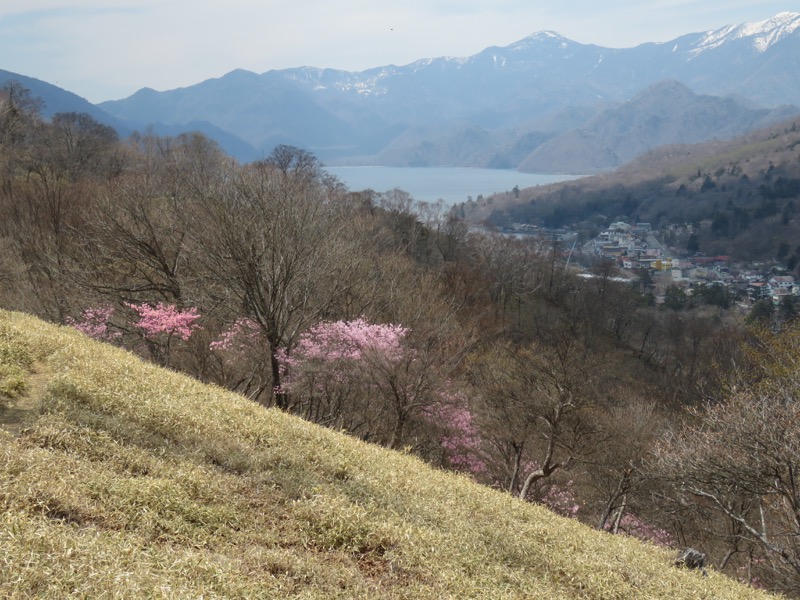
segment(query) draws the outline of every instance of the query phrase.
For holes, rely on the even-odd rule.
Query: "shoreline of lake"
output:
[[[417,201],[435,202],[441,199],[445,204],[452,205],[482,196],[487,197],[495,193],[510,192],[516,187],[523,188],[572,180],[582,176],[562,174],[542,174],[524,173],[510,169],[491,169],[467,167],[396,167],[374,166],[338,166],[336,167],[324,167],[326,171],[336,176],[352,191],[371,189],[377,192],[384,192],[397,188],[407,192]]]

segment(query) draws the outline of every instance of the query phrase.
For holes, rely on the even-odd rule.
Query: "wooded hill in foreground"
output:
[[[17,598],[109,597],[370,598],[768,598],[712,571],[708,577],[670,566],[675,554],[621,535],[609,535],[472,482],[469,478],[430,468],[417,458],[371,445],[148,363],[112,346],[90,340],[73,329],[51,325],[22,314],[0,311],[0,397],[3,401],[0,435],[0,557],[0,597]]]

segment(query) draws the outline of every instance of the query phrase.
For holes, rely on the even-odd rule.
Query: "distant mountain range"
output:
[[[219,142],[224,149],[243,161],[267,155],[277,143],[287,143],[311,150],[327,164],[369,164],[427,166],[451,165],[514,168],[530,171],[584,173],[609,169],[661,144],[723,139],[778,121],[800,111],[800,79],[796,74],[800,58],[800,13],[783,13],[764,21],[686,35],[665,43],[649,43],[625,50],[577,43],[552,32],[539,32],[506,47],[491,47],[471,57],[423,59],[404,66],[387,66],[356,72],[305,67],[256,73],[241,70],[185,88],[161,92],[146,88],[125,99],[101,103],[98,108],[130,130],[152,124],[160,134],[199,129]]]
[[[628,101],[606,110],[585,122],[581,127],[555,136],[535,148],[518,166],[522,171],[541,172],[562,171],[580,173],[588,173],[614,168],[652,149],[669,144],[689,144],[715,139],[726,139],[785,120],[798,112],[797,107],[785,105],[774,109],[753,109],[730,97],[724,98],[707,95],[696,95],[686,86],[676,81],[669,80],[652,85]]]

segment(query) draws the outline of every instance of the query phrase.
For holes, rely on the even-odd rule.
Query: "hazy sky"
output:
[[[0,68],[50,82],[95,102],[126,97],[144,86],[162,90],[190,85],[241,68],[257,72],[299,66],[329,67],[354,71],[389,64],[403,65],[418,59],[441,56],[470,56],[489,46],[506,46],[540,30],[553,30],[577,42],[620,48],[651,41],[668,41],[683,34],[717,29],[726,25],[765,20],[782,11],[798,11],[795,0],[543,0],[21,0],[0,0]]]

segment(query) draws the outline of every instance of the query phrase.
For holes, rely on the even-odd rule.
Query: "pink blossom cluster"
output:
[[[286,366],[291,367],[311,361],[331,363],[342,361],[358,361],[369,355],[378,356],[390,362],[396,362],[404,356],[402,342],[409,330],[400,325],[386,324],[372,324],[362,318],[352,321],[322,322],[312,327],[301,336],[291,355],[282,354],[282,361]]]
[[[674,545],[674,541],[670,533],[663,529],[655,527],[641,520],[638,516],[633,513],[626,513],[620,521],[619,529],[625,533],[641,540],[648,541],[654,544],[665,547],[670,547]],[[605,529],[610,530],[614,527],[613,523],[607,523]]]
[[[243,352],[257,345],[260,334],[260,330],[258,324],[250,318],[242,317],[237,319],[230,327],[223,331],[217,339],[211,342],[209,346],[211,350]]]
[[[176,336],[185,341],[189,339],[194,331],[200,327],[196,321],[201,317],[195,308],[190,308],[183,310],[179,309],[175,306],[162,303],[155,305],[126,303],[126,305],[139,315],[139,319],[135,326],[141,329],[146,337],[150,339],[157,338],[161,333],[170,336]]]
[[[478,428],[475,423],[474,416],[465,403],[465,399],[457,395],[443,394],[448,400],[438,404],[428,410],[427,415],[428,420],[444,430],[440,442],[450,465],[457,470],[477,475],[486,472],[488,467],[483,457],[482,446],[482,439]]]
[[[542,498],[542,502],[555,512],[571,518],[576,518],[581,506],[577,503],[573,493],[573,481],[571,480],[564,485],[550,485],[546,492]]]
[[[551,481],[547,479],[541,480],[537,488],[539,496],[539,502],[545,505],[551,510],[563,516],[572,518],[576,518],[581,507],[578,503],[575,497],[573,488],[574,484],[573,479],[562,484],[549,482]],[[525,481],[530,474],[540,471],[541,467],[537,460],[526,460],[521,464],[519,481]]]
[[[395,364],[405,356],[407,352],[402,343],[409,330],[399,325],[387,324],[372,324],[362,318],[352,321],[320,322],[301,335],[291,354],[281,347],[277,353],[283,376],[281,393],[309,393],[326,395],[339,392],[354,385],[370,386],[368,374],[376,364],[389,365]]]
[[[121,332],[110,330],[109,325],[110,320],[114,312],[114,308],[108,305],[98,307],[85,309],[81,314],[80,319],[67,318],[66,323],[88,336],[94,339],[104,341],[110,341],[121,336]]]

